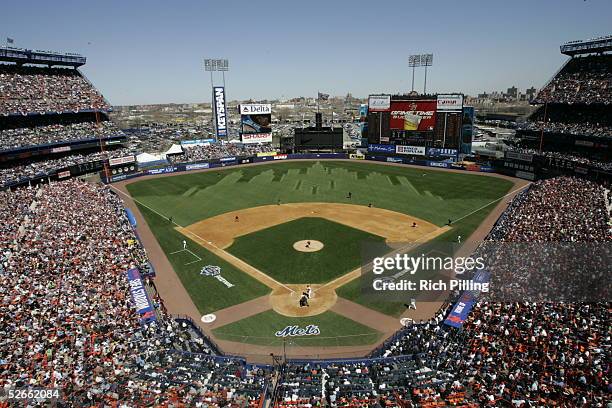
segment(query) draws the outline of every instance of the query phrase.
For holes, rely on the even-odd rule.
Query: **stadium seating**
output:
[[[612,104],[612,88],[610,84],[610,76],[612,72],[612,55],[595,55],[593,56],[579,56],[572,58],[538,94],[533,102],[537,103],[584,104]]]
[[[186,162],[192,162],[226,157],[239,156],[251,156],[259,153],[275,151],[270,144],[245,145],[212,143],[214,144],[205,145],[183,146],[183,155],[174,155],[169,157],[170,161],[175,163]]]
[[[606,147],[612,135],[612,55],[603,54],[572,58],[537,95],[533,102],[541,105],[529,117],[526,122],[516,124],[518,140],[514,146],[527,152],[544,155],[551,164],[555,163],[552,159],[561,159],[562,161],[605,171],[611,170],[609,151]],[[542,154],[539,145],[540,136],[542,137]]]
[[[101,95],[76,69],[23,66],[0,64],[0,111],[0,115],[57,112],[77,112],[85,110],[107,110],[111,108]]]
[[[99,123],[88,121],[87,121],[66,124],[56,123],[48,125],[7,129],[0,129],[0,151],[50,143],[80,140],[95,138],[100,138],[104,139],[110,136],[119,135],[123,133],[110,121],[103,121]]]

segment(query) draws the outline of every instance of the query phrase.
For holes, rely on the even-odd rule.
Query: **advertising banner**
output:
[[[215,139],[210,138],[208,139],[200,139],[188,140],[184,140],[179,143],[182,145],[201,145],[205,144],[214,143],[215,141]]]
[[[427,151],[427,155],[430,156],[434,157],[441,156],[456,156],[457,154],[457,150],[455,149],[441,148],[428,148]]]
[[[217,137],[227,137],[227,110],[225,96],[224,87],[213,87],[213,101],[215,116],[216,129],[216,133]]]
[[[437,95],[437,111],[448,112],[461,112],[463,108],[463,95],[453,94],[449,95]]]
[[[480,293],[479,291],[473,291],[465,290],[451,310],[448,316],[444,321],[446,325],[457,328],[460,328],[467,318],[474,305],[475,304]],[[489,281],[490,275],[487,271],[481,269],[476,272],[473,278],[473,282],[476,284],[481,284]]]
[[[505,158],[507,159],[511,159],[528,162],[532,162],[533,158],[533,154],[528,153],[524,153],[512,151],[506,151],[505,154]]]
[[[391,101],[391,108],[390,128],[393,130],[418,131],[430,131],[434,129],[435,125],[436,104],[436,100],[415,100],[413,101]]]
[[[169,167],[153,169],[147,171],[147,174],[152,175],[163,174],[175,172],[177,169],[177,167],[175,166],[167,166]]]
[[[268,114],[272,114],[272,104],[240,104],[240,115],[251,115]]]
[[[117,158],[109,159],[109,166],[115,166],[134,162],[136,161],[135,156],[131,155],[132,156],[128,156]]]
[[[188,171],[190,170],[207,169],[210,167],[209,163],[197,163],[195,164],[188,164],[185,166],[185,170]]]
[[[271,114],[272,108],[271,104],[243,104],[239,106],[241,117],[241,129],[242,143],[248,144],[261,143],[272,143],[272,130],[271,125],[272,121]]]
[[[452,308],[448,316],[444,321],[446,325],[457,328],[460,328],[467,318],[469,313],[475,304],[475,300],[470,293],[466,292],[462,294],[462,295]]]
[[[429,161],[428,160],[427,165],[431,167],[448,168],[450,167],[450,163],[443,162]]]
[[[154,308],[147,293],[138,270],[134,268],[127,271],[128,284],[132,299],[135,305],[136,311],[140,316],[141,322],[148,322],[155,321],[156,319]]]
[[[64,170],[66,171],[61,171],[57,173],[58,178],[63,178],[70,177],[71,174],[69,170]]]
[[[349,154],[349,158],[351,159],[358,160],[363,160],[365,159],[365,155],[361,154]]]
[[[395,153],[395,146],[393,145],[372,144],[371,144],[369,145],[368,146],[368,150],[369,152],[382,153]]]
[[[368,99],[368,110],[372,112],[377,112],[388,111],[391,107],[391,95],[370,95]]]
[[[422,146],[407,146],[397,145],[396,148],[396,153],[399,154],[417,155],[421,156],[425,156],[426,147]]]
[[[257,158],[258,157],[274,156],[278,153],[274,151],[270,152],[261,152],[256,154]]]
[[[71,146],[62,146],[64,147],[59,147],[53,148],[51,149],[51,153],[56,153],[67,152],[71,150]]]
[[[272,143],[272,133],[243,133],[242,136],[242,143],[245,144],[268,143]]]
[[[520,171],[522,170],[516,170],[516,174],[515,172],[516,177],[533,181],[534,179],[535,181],[535,174],[530,172]]]

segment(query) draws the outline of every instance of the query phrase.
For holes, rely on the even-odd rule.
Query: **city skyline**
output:
[[[460,92],[471,95],[517,86],[521,90],[531,87],[541,88],[567,58],[559,52],[559,44],[609,34],[609,18],[612,14],[612,3],[602,0],[577,1],[565,0],[532,3],[525,1],[503,4],[478,1],[465,5],[443,0],[433,10],[431,5],[390,1],[380,6],[380,16],[369,6],[344,1],[331,4],[318,1],[288,5],[279,1],[234,5],[188,1],[169,3],[158,1],[123,4],[115,1],[78,7],[69,2],[23,4],[9,3],[3,7],[4,15],[14,17],[3,22],[2,36],[14,39],[12,46],[82,53],[89,60],[82,70],[113,105],[210,102],[210,78],[202,66],[205,57],[230,59],[230,71],[226,77],[228,99],[288,99],[299,96],[312,97],[319,91],[339,96],[349,93],[362,98],[373,92],[404,93],[411,90],[412,71],[408,66],[409,54],[434,53],[434,65],[428,68],[428,92]],[[423,69],[417,69],[415,90],[423,92]]]

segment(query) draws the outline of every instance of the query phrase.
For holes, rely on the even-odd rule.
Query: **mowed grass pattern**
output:
[[[234,242],[227,251],[247,262],[278,281],[285,283],[324,283],[341,276],[355,269],[361,265],[361,245],[367,242],[384,243],[384,238],[321,218],[305,217],[239,237]],[[298,251],[293,248],[293,243],[302,240],[319,240],[325,245],[320,251],[307,253]]]
[[[382,333],[376,330],[330,311],[315,316],[299,318],[286,317],[270,310],[212,330],[213,334],[219,339],[244,343],[272,346],[278,346],[283,344],[283,338],[275,336],[275,333],[284,329],[288,326],[298,325],[302,329],[309,325],[319,326],[320,334],[315,336],[289,337],[285,339],[287,348],[293,346],[352,346],[373,344],[381,337]]]
[[[419,169],[360,162],[318,161],[293,161],[266,165],[231,168],[144,180],[128,185],[128,189],[133,197],[167,216],[172,215],[180,225],[185,226],[209,217],[231,211],[263,205],[276,204],[279,199],[282,203],[317,202],[347,203],[376,206],[421,218],[439,226],[445,224],[448,218],[456,219],[504,195],[512,185],[509,181],[475,174],[462,174],[431,170],[427,168]],[[353,195],[350,201],[346,197],[349,190]]]

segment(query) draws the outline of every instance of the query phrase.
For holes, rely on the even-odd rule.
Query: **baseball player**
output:
[[[184,240],[182,241],[183,245],[183,249],[184,251],[187,247],[187,245],[186,240]]]

